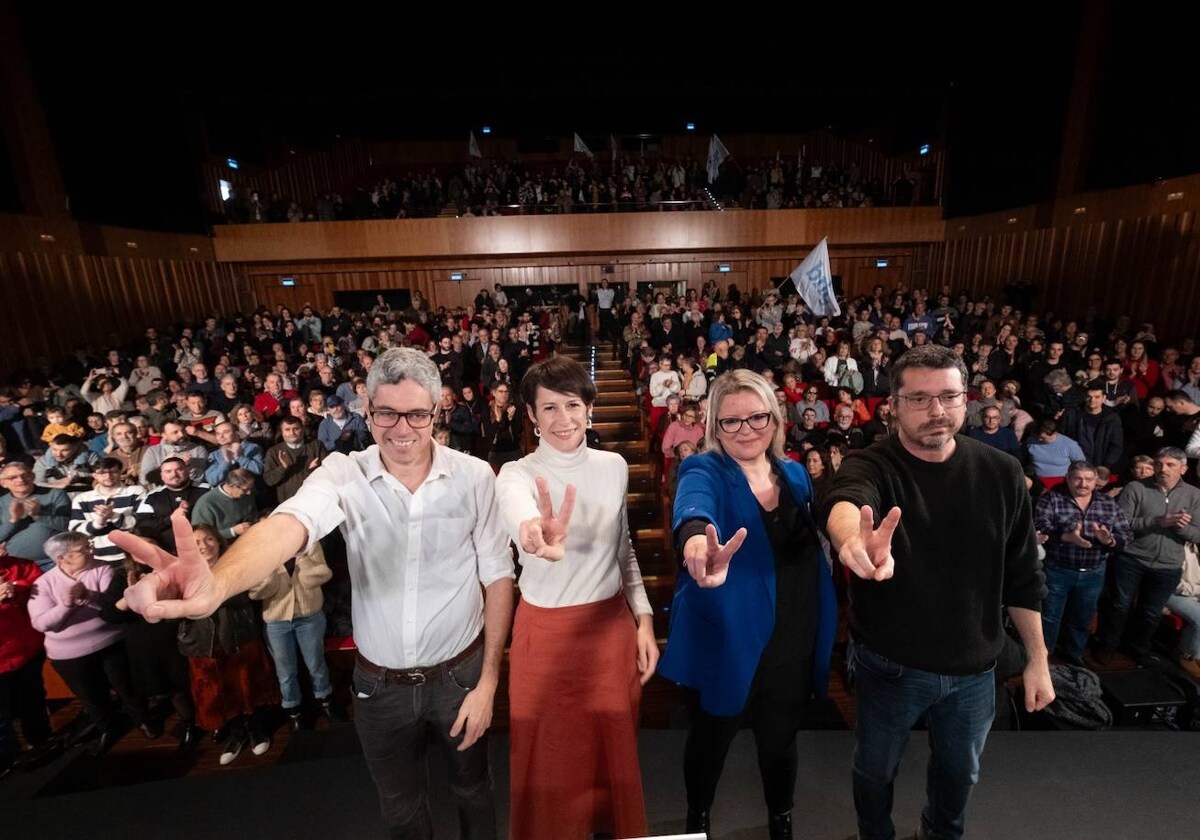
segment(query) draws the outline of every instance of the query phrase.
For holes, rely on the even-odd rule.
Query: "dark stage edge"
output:
[[[3,838],[117,838],[158,837],[182,840],[220,838],[384,838],[373,788],[349,726],[298,735],[278,764],[260,769],[231,769],[226,773],[68,794],[49,793],[66,785],[47,781],[39,793],[32,778],[10,788],[11,778],[0,784]],[[1200,734],[1173,732],[996,732],[991,736],[968,817],[967,838],[1073,840],[1183,840],[1200,836],[1194,804],[1200,788]],[[849,777],[854,738],[850,732],[809,732],[800,733],[800,767],[794,820],[797,838],[844,840],[856,834]],[[767,836],[751,734],[743,731],[733,744],[714,810],[714,836],[723,840],[745,840]],[[680,769],[684,732],[647,730],[641,734],[641,759],[651,834],[680,832],[685,804]],[[897,785],[896,821],[899,838],[911,837],[916,828],[924,789],[925,733],[914,732]],[[495,737],[492,746],[503,838],[507,827],[507,737]],[[435,785],[433,800],[436,838],[457,838],[457,826],[442,785]],[[433,757],[431,775],[444,779],[439,758]]]

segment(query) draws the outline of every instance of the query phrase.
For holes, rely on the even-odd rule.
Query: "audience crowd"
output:
[[[358,219],[431,217],[451,213],[458,216],[670,210],[707,210],[729,207],[757,209],[838,208],[890,205],[909,206],[917,200],[917,183],[906,173],[890,184],[864,177],[856,165],[844,166],[779,158],[741,162],[731,159],[724,164],[717,182],[709,184],[704,158],[624,157],[616,163],[577,155],[569,161],[536,167],[517,160],[497,161],[474,160],[460,169],[445,167],[407,173],[353,189],[348,199],[336,193],[300,198],[236,189],[225,202],[225,219],[232,223],[323,221]]]
[[[1034,311],[1035,287],[1008,285],[999,299],[940,289],[882,288],[842,302],[842,316],[814,315],[796,293],[722,288],[711,282],[678,298],[662,292],[640,299],[605,282],[590,298],[547,299],[537,290],[482,289],[465,309],[436,308],[414,291],[409,306],[395,310],[380,296],[370,312],[272,309],[212,315],[200,322],[150,328],[125,347],[79,348],[66,362],[21,371],[0,394],[0,687],[7,694],[0,726],[0,771],[19,755],[13,721],[33,748],[51,741],[41,679],[45,657],[82,702],[84,716],[70,736],[103,752],[131,722],[148,738],[160,737],[166,707],[178,713],[180,749],[193,749],[202,727],[218,735],[225,765],[247,747],[260,754],[271,748],[263,711],[282,706],[292,727],[308,726],[312,714],[342,720],[323,658],[323,637],[350,634],[337,593],[340,548],[326,540],[205,621],[148,624],[124,605],[123,590],[145,572],[112,541],[114,531],[128,531],[211,562],[269,509],[290,498],[329,452],[360,452],[370,444],[364,380],[378,354],[395,345],[423,348],[441,371],[443,389],[434,427],[438,442],[486,459],[496,469],[531,449],[531,433],[517,398],[524,371],[563,342],[607,341],[634,381],[668,496],[680,461],[703,447],[707,387],[717,375],[747,368],[766,377],[787,420],[787,452],[808,469],[819,504],[844,458],[891,433],[888,366],[907,348],[931,342],[954,348],[971,374],[968,393],[935,395],[944,402],[967,401],[965,434],[1009,453],[1023,464],[1034,497],[1056,615],[1045,615],[1049,647],[1060,635],[1062,658],[1078,664],[1101,586],[1081,575],[1110,561],[1119,573],[1092,654],[1100,662],[1120,644],[1142,657],[1167,599],[1191,622],[1197,574],[1181,577],[1186,543],[1200,542],[1200,494],[1190,484],[1189,459],[1200,457],[1200,353],[1192,336],[1158,338],[1153,324],[1103,316],[1094,307],[1079,315]],[[529,178],[517,166],[471,165],[432,202],[523,199]],[[696,162],[624,162],[620,182],[658,185],[658,197],[692,195],[703,172]],[[812,190],[864,186],[847,173],[822,172],[790,188],[768,162],[751,191],[779,189],[784,201],[808,201]],[[573,163],[561,177],[538,178],[530,203],[584,189],[584,205],[601,195],[596,175]],[[379,197],[380,208],[427,200],[394,183]],[[1195,629],[1180,650],[1185,667],[1200,675]],[[195,545],[179,545],[174,536],[183,518],[195,528]],[[307,702],[298,681],[300,658],[310,675]]]

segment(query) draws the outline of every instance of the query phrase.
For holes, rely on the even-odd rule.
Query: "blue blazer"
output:
[[[733,716],[743,712],[760,658],[774,630],[776,599],[775,556],[761,518],[759,506],[739,465],[723,453],[711,451],[692,456],[681,463],[673,519],[673,531],[690,519],[703,519],[715,525],[719,541],[726,542],[741,526],[747,529],[747,538],[732,559],[725,584],[711,589],[700,588],[685,569],[679,572],[672,606],[669,639],[658,670],[666,678],[699,691],[701,706],[712,715]],[[831,571],[823,556],[819,562],[818,627],[813,660],[812,689],[821,698],[827,695],[830,656],[836,630],[837,606]],[[784,459],[777,464],[797,504],[808,505],[811,498],[811,481],[803,465]]]

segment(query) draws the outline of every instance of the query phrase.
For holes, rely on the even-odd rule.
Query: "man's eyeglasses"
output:
[[[945,392],[934,395],[920,393],[905,395],[897,395],[899,399],[905,401],[910,408],[917,410],[928,409],[936,399],[943,408],[958,407],[964,403],[965,391],[958,392]]]
[[[751,415],[745,418],[728,417],[718,419],[718,424],[721,430],[727,434],[737,434],[745,423],[753,431],[760,431],[766,428],[772,420],[772,415],[768,411]]]
[[[428,410],[420,411],[398,412],[390,410],[382,409],[370,411],[372,422],[377,426],[383,428],[391,428],[397,425],[401,418],[405,419],[410,428],[417,429],[428,427],[433,421],[434,413]]]

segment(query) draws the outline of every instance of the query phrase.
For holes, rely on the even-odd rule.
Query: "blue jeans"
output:
[[[1128,623],[1128,632],[1125,639],[1128,649],[1135,657],[1148,655],[1151,641],[1160,622],[1162,610],[1180,582],[1182,567],[1170,569],[1148,567],[1132,556],[1119,553],[1113,560],[1112,590],[1109,608],[1099,641],[1101,649],[1112,650],[1117,648]]]
[[[1044,569],[1047,593],[1042,602],[1041,612],[1044,639],[1047,649],[1053,652],[1057,643],[1063,657],[1072,664],[1081,665],[1083,652],[1089,635],[1091,622],[1105,581],[1105,563],[1094,569],[1083,571],[1046,565]]]
[[[1176,595],[1171,595],[1167,602],[1168,608],[1185,620],[1185,626],[1182,631],[1179,643],[1180,651],[1193,659],[1200,659],[1200,599],[1194,596]]]
[[[310,676],[314,695],[319,701],[327,698],[333,693],[324,653],[324,639],[326,624],[324,613],[319,610],[311,616],[295,618],[289,621],[273,621],[265,623],[267,644],[275,664],[282,697],[282,705],[285,710],[297,709],[302,703],[302,695],[298,675],[297,648],[302,656]]]
[[[467,750],[458,751],[464,733],[452,738],[449,734],[465,696],[476,686],[482,672],[483,648],[454,667],[442,665],[438,676],[419,686],[391,683],[356,664],[353,678],[355,727],[380,799],[382,815],[392,840],[430,840],[433,834],[427,793],[428,775],[425,752],[431,743],[441,744],[448,765],[450,789],[458,808],[462,840],[496,840],[497,834],[494,786],[488,761],[487,732]]]
[[[994,669],[968,676],[948,676],[903,666],[852,640],[848,662],[856,683],[858,714],[853,772],[853,788],[860,840],[894,840],[896,833],[891,817],[895,776],[913,726],[924,716],[928,723],[930,755],[927,771],[927,802],[920,819],[924,835],[932,840],[955,840],[963,835],[967,802],[979,774],[979,762],[995,712]]]

